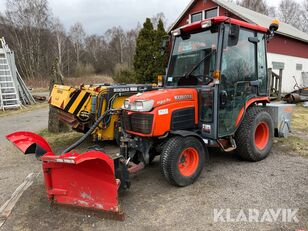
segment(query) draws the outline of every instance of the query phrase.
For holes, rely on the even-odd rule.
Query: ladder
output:
[[[4,38],[1,38],[0,41],[1,41],[0,56],[0,109],[4,110],[6,109],[15,108],[19,108],[21,107],[21,103],[19,98],[19,94],[17,90],[15,81],[14,80],[12,75],[12,71],[8,61],[7,52],[10,50],[5,42]]]

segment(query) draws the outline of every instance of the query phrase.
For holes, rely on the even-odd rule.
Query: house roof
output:
[[[241,6],[237,5],[234,3],[222,0],[212,0],[213,2],[222,7],[241,18],[246,21],[250,23],[255,24],[262,26],[267,27],[272,23],[273,18],[251,10]],[[275,33],[279,34],[295,39],[303,41],[308,43],[308,34],[303,32],[292,26],[288,24],[281,22],[280,23],[279,28],[277,32]],[[192,0],[172,26],[170,30],[171,31],[177,23],[179,23],[181,19],[185,16],[186,12],[190,9],[197,0]]]

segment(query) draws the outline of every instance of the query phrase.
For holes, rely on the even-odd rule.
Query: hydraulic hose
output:
[[[91,135],[94,130],[105,117],[112,111],[115,111],[111,109],[110,110],[106,110],[105,113],[100,116],[91,127],[81,138],[67,148],[61,153],[63,154],[69,152],[77,147],[86,140],[87,137]]]

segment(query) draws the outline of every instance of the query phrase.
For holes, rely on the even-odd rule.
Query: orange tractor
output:
[[[113,212],[120,212],[118,201],[118,190],[130,187],[129,174],[136,172],[151,163],[155,156],[160,155],[160,166],[162,175],[172,184],[178,186],[186,186],[192,184],[199,176],[204,166],[209,147],[217,147],[226,152],[235,151],[246,161],[259,161],[267,157],[271,151],[274,132],[273,120],[265,105],[269,102],[268,91],[268,80],[266,54],[266,43],[278,28],[278,23],[274,22],[267,28],[226,17],[219,16],[182,27],[172,32],[172,49],[163,88],[134,95],[125,100],[122,109],[115,109],[107,111],[99,118],[81,139],[69,147],[60,155],[56,155],[43,138],[33,133],[19,132],[8,135],[7,138],[26,154],[33,153],[42,160],[46,189],[49,199],[57,203],[66,204]],[[106,115],[119,114],[123,135],[122,135],[119,154],[112,158],[98,149],[80,154],[73,150],[90,135]]]

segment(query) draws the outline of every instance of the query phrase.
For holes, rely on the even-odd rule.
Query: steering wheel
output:
[[[201,83],[206,85],[210,83],[214,80],[212,76],[211,78],[211,76],[207,74],[207,75],[200,74],[196,75],[190,74],[190,75],[185,77],[186,79],[193,78],[197,79],[198,83]]]
[[[213,81],[214,81],[213,77],[211,77],[211,76],[207,74],[208,75],[199,74],[201,75],[189,75],[192,76],[198,79],[198,82],[206,85],[212,82]]]
[[[198,82],[202,82],[200,83],[207,85],[213,81],[214,81],[213,77],[212,77],[208,74],[204,75],[199,75],[195,76],[198,80]]]

